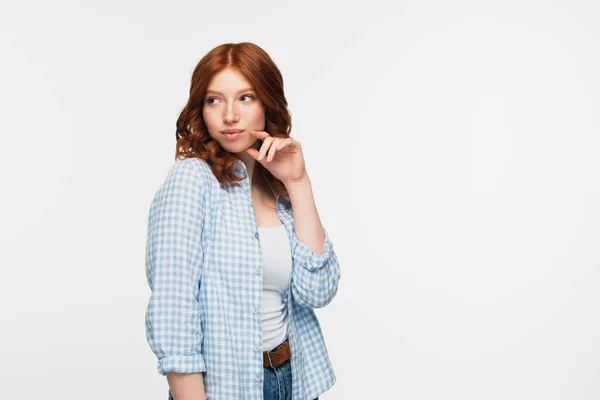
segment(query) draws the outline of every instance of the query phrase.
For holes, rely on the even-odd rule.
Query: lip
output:
[[[223,135],[223,137],[229,140],[234,140],[242,136],[244,130],[238,129],[231,129],[229,130],[221,131]]]

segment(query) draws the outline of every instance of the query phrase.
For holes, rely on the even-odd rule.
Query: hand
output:
[[[249,154],[269,171],[285,185],[301,181],[308,178],[307,177],[301,143],[290,137],[286,138],[277,138],[264,131],[250,130],[250,134],[263,141],[260,150],[250,147],[244,151]]]

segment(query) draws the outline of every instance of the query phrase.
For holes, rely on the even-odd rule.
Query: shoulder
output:
[[[198,158],[193,158],[189,158],[181,159],[174,162],[170,169],[170,172],[182,174],[205,174],[212,171],[210,167],[206,161]]]
[[[204,199],[212,192],[211,187],[213,184],[213,175],[212,170],[206,161],[196,158],[187,158],[174,161],[168,170],[165,177],[158,190],[156,197],[162,198],[167,197],[173,200],[178,200],[194,198],[197,199]]]
[[[206,161],[198,158],[185,158],[174,162],[169,169],[167,179],[177,181],[198,184],[207,184],[210,182],[210,178],[212,174],[212,170]]]

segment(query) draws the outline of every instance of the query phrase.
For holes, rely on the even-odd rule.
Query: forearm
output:
[[[171,393],[172,393],[174,400],[206,400],[203,377],[202,373],[185,373],[169,372],[166,374]]]
[[[304,179],[293,182],[289,182],[285,183],[292,206],[296,234],[299,240],[304,243],[312,251],[319,254],[323,254],[325,237],[322,224],[318,214],[313,194],[311,182],[306,174]]]

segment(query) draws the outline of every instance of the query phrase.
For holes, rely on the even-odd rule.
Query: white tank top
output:
[[[263,257],[263,306],[262,310],[263,350],[267,351],[279,346],[288,336],[288,317],[286,304],[282,299],[282,295],[286,292],[292,268],[291,250],[285,224],[273,227],[258,227]]]

